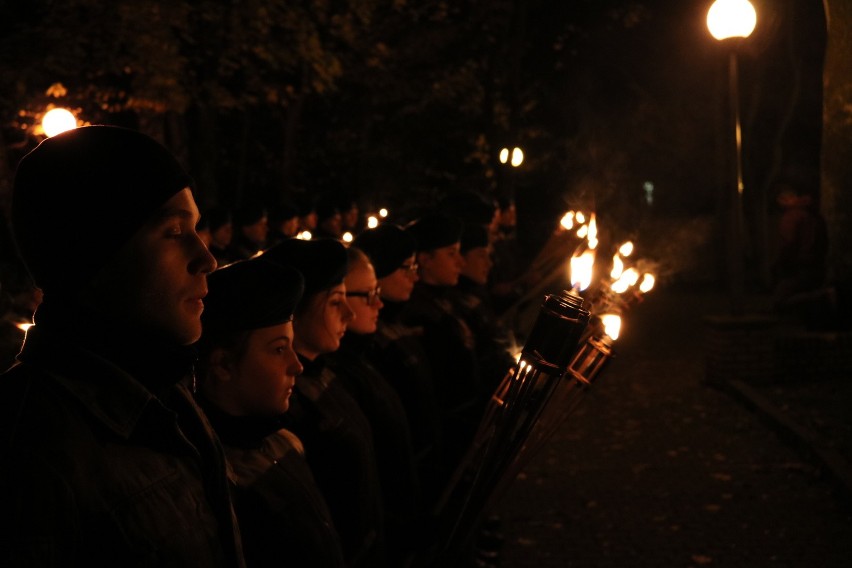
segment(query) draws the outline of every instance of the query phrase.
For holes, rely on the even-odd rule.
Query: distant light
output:
[[[371,229],[377,227],[379,223],[377,217],[371,215],[371,216],[368,217],[367,222],[367,227]]]
[[[385,208],[381,208],[379,211],[379,216],[383,218],[386,218],[388,214],[388,210]]]
[[[77,127],[77,122],[75,117],[69,110],[62,108],[54,108],[46,112],[42,120],[42,128],[47,136],[51,137],[66,131],[73,129]]]
[[[712,36],[718,40],[722,40],[734,37],[746,38],[752,33],[756,25],[756,12],[752,4],[747,0],[716,0],[707,12],[707,26]]]
[[[512,150],[511,165],[514,167],[518,167],[522,164],[524,159],[524,153],[520,148],[516,147]]]
[[[348,232],[344,232],[342,236],[342,240],[345,242],[350,243],[353,241],[353,237],[352,233],[347,231]]]
[[[311,240],[312,236],[311,232],[307,230],[304,230],[296,235],[296,238],[302,240]]]
[[[648,205],[653,205],[653,199],[654,185],[651,181],[647,181],[643,183],[643,187],[645,194],[645,200]]]
[[[518,147],[514,147],[511,151],[511,159],[510,156],[510,149],[504,147],[500,152],[499,159],[502,164],[506,164],[508,162],[514,167],[518,167],[523,163],[524,157],[523,151]]]

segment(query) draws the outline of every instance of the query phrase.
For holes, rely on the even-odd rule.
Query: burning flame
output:
[[[627,241],[620,246],[618,250],[618,254],[622,256],[627,257],[631,255],[634,249],[634,245],[631,241]]]
[[[595,259],[595,252],[591,249],[587,249],[579,254],[575,254],[570,261],[570,274],[572,286],[580,290],[585,290],[591,284],[593,272],[593,268]]]
[[[645,293],[649,291],[654,287],[655,283],[655,278],[651,273],[647,273],[643,275],[643,279],[640,284],[639,288],[641,292]]]
[[[590,249],[595,249],[598,243],[597,234],[597,225],[595,215],[596,214],[592,213],[588,225],[588,243]]]
[[[624,264],[617,252],[613,257],[613,266],[610,275],[613,279],[617,280],[622,274],[624,269]]]
[[[629,268],[624,271],[616,281],[611,284],[611,289],[615,292],[620,294],[626,291],[630,287],[636,284],[640,274],[633,268]]]
[[[352,242],[354,237],[353,237],[352,233],[347,231],[343,233],[342,237],[342,241],[347,242],[345,243],[350,243]]]
[[[304,230],[296,235],[297,240],[298,239],[305,240],[311,240],[312,236],[311,232],[307,230]]]
[[[368,228],[372,229],[378,226],[379,222],[378,223],[378,218],[372,215],[368,217],[367,224]]]
[[[386,218],[388,214],[388,210],[385,208],[381,208],[379,211],[379,216],[383,218]]]
[[[619,315],[613,314],[604,314],[600,316],[601,322],[603,324],[605,333],[614,340],[618,339],[621,327],[622,319]]]
[[[560,225],[566,230],[569,230],[573,228],[574,224],[574,217],[575,213],[573,211],[569,211],[564,214],[560,221]]]

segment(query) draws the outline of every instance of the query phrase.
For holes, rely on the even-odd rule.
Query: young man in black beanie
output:
[[[0,479],[6,528],[0,532],[0,566],[244,566],[239,535],[232,508],[222,448],[192,396],[194,352],[190,346],[199,338],[207,275],[217,264],[194,230],[200,215],[191,191],[192,181],[170,152],[148,136],[120,127],[91,126],[75,129],[46,140],[21,160],[16,173],[11,206],[12,231],[21,257],[44,295],[15,366],[0,377],[0,450],[3,456]]]

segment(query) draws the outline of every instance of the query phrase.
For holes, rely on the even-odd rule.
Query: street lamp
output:
[[[743,192],[742,165],[742,140],[739,107],[737,47],[740,40],[749,37],[756,25],[756,12],[749,0],[716,0],[708,10],[707,25],[712,36],[718,40],[727,44],[729,48],[729,86],[730,110],[733,134],[734,159],[732,163],[732,172],[733,190],[730,196],[730,222],[727,254],[728,258],[729,286],[732,316],[742,315],[744,308],[744,257],[742,247],[744,229],[743,224],[742,199]]]
[[[66,109],[57,107],[46,112],[42,120],[42,129],[49,138],[58,134],[77,127],[77,120],[73,113]]]
[[[501,163],[505,165],[508,161],[513,167],[519,167],[523,163],[524,157],[522,149],[518,147],[514,147],[510,152],[509,148],[504,147],[501,151],[499,157]]]

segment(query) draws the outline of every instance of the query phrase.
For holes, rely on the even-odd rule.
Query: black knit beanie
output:
[[[353,240],[352,245],[364,251],[368,256],[374,267],[377,279],[383,278],[391,274],[400,267],[403,262],[415,253],[416,245],[413,237],[399,226],[394,224],[385,222],[374,228],[363,231]]]
[[[134,130],[114,126],[97,125],[77,128],[44,140],[20,161],[15,176],[11,206],[11,227],[20,255],[46,299],[55,293],[69,295],[83,287],[122,247],[166,201],[186,187],[192,187],[193,181],[169,150],[150,137]]]

